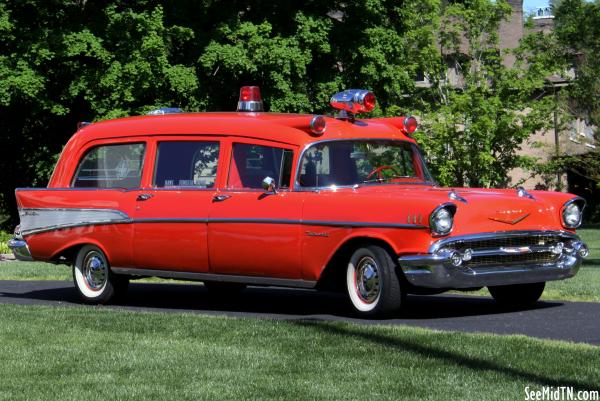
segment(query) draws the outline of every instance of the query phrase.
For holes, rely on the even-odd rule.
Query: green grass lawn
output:
[[[590,248],[590,255],[584,263],[577,276],[567,280],[548,282],[543,296],[544,300],[563,300],[600,302],[600,229],[582,229],[577,232]],[[70,267],[36,262],[0,262],[0,280],[72,280]],[[489,296],[487,289],[474,292],[460,293],[483,296]],[[157,282],[170,280],[150,279],[143,280]]]
[[[600,347],[528,338],[523,336],[500,336],[444,332],[398,326],[375,326],[313,321],[274,321],[258,319],[238,319],[185,314],[137,313],[99,308],[23,306],[0,305],[0,400],[115,400],[130,399],[149,400],[182,399],[249,400],[273,399],[288,400],[396,400],[400,399],[427,400],[522,400],[526,386],[536,389],[546,386],[574,386],[577,390],[598,389],[600,373]]]

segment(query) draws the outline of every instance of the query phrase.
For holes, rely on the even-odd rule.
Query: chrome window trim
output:
[[[221,167],[219,163],[221,157],[222,147],[223,149],[221,138],[217,140],[206,139],[172,140],[156,140],[155,144],[154,161],[153,171],[151,183],[151,188],[157,190],[167,190],[183,188],[206,190],[213,190],[217,187],[218,175],[219,171]],[[156,186],[156,177],[158,169],[159,154],[160,148],[160,143],[168,143],[179,142],[197,142],[210,143],[217,144],[218,148],[217,157],[217,170],[215,176],[215,181],[213,187],[209,188],[205,188],[193,186],[180,186],[160,187]]]
[[[78,188],[74,186],[82,166],[82,163],[86,156],[93,150],[102,147],[120,146],[133,145],[143,145],[143,150],[139,172],[139,184],[142,183],[145,166],[146,157],[147,157],[148,141],[123,141],[125,142],[103,143],[93,145],[86,149],[84,154],[78,161],[77,168],[70,180],[70,188],[76,189]],[[110,188],[101,188],[103,189],[129,189],[124,187],[112,187]],[[88,187],[84,188],[100,189],[100,188]]]
[[[326,143],[345,141],[382,141],[408,143],[414,150],[415,148],[423,163],[424,159],[418,147],[412,142],[403,139],[393,138],[383,138],[375,137],[371,138],[365,137],[359,138],[344,138],[328,139],[312,142],[305,145],[300,152],[296,167],[296,173],[294,179],[293,190],[300,192],[315,192],[322,189],[331,189],[330,186],[304,187],[299,184],[299,178],[302,160],[307,150],[313,146]],[[412,183],[386,183],[386,185],[436,185],[436,183],[432,177],[432,181],[423,181]],[[348,188],[365,186],[370,185],[383,185],[379,183],[362,183],[364,184],[341,185],[334,188]],[[431,176],[425,164],[423,164],[427,173]]]

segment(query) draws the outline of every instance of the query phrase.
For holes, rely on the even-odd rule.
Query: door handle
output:
[[[144,201],[148,200],[154,196],[153,194],[139,194],[136,199],[138,201]]]
[[[232,196],[230,195],[215,195],[212,199],[213,202],[221,202],[226,200],[230,198]]]

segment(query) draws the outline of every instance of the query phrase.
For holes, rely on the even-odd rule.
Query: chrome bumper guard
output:
[[[404,255],[399,257],[398,261],[405,276],[410,283],[416,286],[432,288],[467,288],[540,282],[565,279],[574,276],[578,271],[584,258],[589,255],[588,247],[574,234],[561,231],[545,231],[521,232],[491,233],[452,237],[438,241],[431,246],[427,254]],[[492,244],[498,245],[503,243],[510,245],[491,247],[485,245]],[[536,255],[544,255],[543,258]]]
[[[11,250],[17,260],[26,261],[34,261],[29,250],[27,243],[24,239],[13,238],[8,241],[8,246]]]

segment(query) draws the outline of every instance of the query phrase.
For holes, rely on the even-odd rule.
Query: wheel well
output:
[[[76,256],[81,248],[87,244],[78,244],[69,247],[61,251],[51,258],[52,263],[72,265],[75,261]]]
[[[357,237],[349,240],[343,244],[334,254],[327,264],[320,277],[317,284],[318,289],[338,291],[344,290],[346,267],[347,262],[352,254],[357,248],[370,245],[378,245],[387,251],[395,262],[397,256],[391,246],[385,241],[380,239],[368,237]]]

